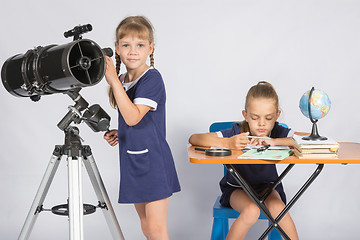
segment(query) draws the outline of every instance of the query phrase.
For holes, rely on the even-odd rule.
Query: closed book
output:
[[[312,159],[332,158],[338,158],[338,157],[337,153],[333,152],[334,153],[320,153],[322,152],[315,153],[317,152],[309,153],[305,153],[297,151],[297,149],[293,149],[294,155],[301,159],[305,158]]]
[[[338,152],[338,148],[303,148],[299,151],[301,151],[301,153],[336,153]]]
[[[329,138],[326,140],[315,140],[317,141],[311,140],[305,140],[301,139],[305,136],[293,135],[294,146],[298,149],[300,150],[303,149],[338,149],[340,145],[339,144],[339,143],[334,140],[330,138]]]

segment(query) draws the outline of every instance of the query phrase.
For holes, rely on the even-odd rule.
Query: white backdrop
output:
[[[18,2],[1,0],[0,13],[0,64],[4,63],[7,58],[37,46],[66,43],[72,40],[63,38],[63,33],[77,25],[91,23],[94,31],[83,35],[95,41],[102,47],[112,47],[115,36],[114,31],[120,20],[129,15],[145,15],[152,21],[156,31],[155,67],[162,73],[167,89],[167,137],[175,159],[182,190],[171,198],[168,217],[170,238],[176,240],[210,239],[213,201],[220,192],[218,183],[222,175],[222,166],[189,164],[186,150],[188,138],[193,132],[207,132],[209,124],[215,121],[241,120],[245,94],[249,88],[260,80],[270,81],[277,90],[283,112],[280,120],[298,131],[310,131],[311,125],[298,109],[298,102],[303,93],[313,86],[328,93],[332,101],[331,112],[319,122],[320,134],[332,137],[339,141],[358,141],[360,116],[358,109],[360,38],[360,2],[348,0],[258,1],[120,1],[52,1],[38,0]],[[63,143],[63,134],[56,126],[73,102],[67,95],[57,94],[43,97],[37,104],[26,98],[16,98],[0,86],[1,115],[0,188],[1,196],[0,239],[16,239],[21,229],[55,145]],[[301,239],[360,239],[359,227],[360,165],[326,165],[322,173],[291,211]],[[117,203],[119,172],[117,149],[109,147],[102,137],[104,133],[94,133],[84,123],[79,126],[85,144],[91,145],[96,160],[126,239],[143,239],[138,218],[132,205],[121,205]],[[39,215],[30,239],[68,239],[68,222],[66,218],[44,212]],[[67,181],[66,162],[62,161],[44,204],[46,209],[67,201]],[[106,91],[106,80],[95,86],[81,90],[81,94],[90,104],[99,103],[112,117],[111,128],[117,127],[117,113],[109,106]],[[85,239],[111,239],[105,220],[100,211],[85,217]],[[315,165],[298,165],[284,180],[285,191],[290,198],[314,169]],[[84,202],[96,204],[95,196],[84,169]],[[266,226],[260,223],[248,234],[247,239],[256,239]]]

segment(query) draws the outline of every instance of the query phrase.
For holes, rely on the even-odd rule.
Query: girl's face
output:
[[[116,42],[115,46],[117,54],[120,56],[122,63],[124,63],[128,71],[131,70],[141,69],[147,67],[146,62],[148,57],[153,51],[154,47],[154,43],[150,43],[149,40],[140,39],[135,35],[130,35],[124,37],[117,42]]]
[[[273,99],[263,98],[252,98],[247,107],[247,111],[243,110],[243,115],[245,119],[249,124],[250,130],[252,135],[264,137],[264,136],[268,136],[273,128],[275,123],[279,116],[281,112],[276,109],[275,102]]]

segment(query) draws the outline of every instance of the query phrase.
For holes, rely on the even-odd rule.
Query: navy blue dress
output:
[[[136,126],[128,126],[119,111],[118,124],[118,132],[120,163],[120,180],[119,203],[138,203],[149,202],[169,197],[175,192],[181,191],[171,151],[166,141],[165,118],[165,105],[166,97],[165,88],[162,77],[158,71],[154,69],[149,69],[144,74],[134,81],[129,83],[122,83],[129,98],[135,104],[140,104],[150,106],[151,110],[147,112],[141,121]],[[125,75],[121,75],[119,80],[123,80]]]
[[[236,169],[245,179],[253,188],[259,195],[261,192],[278,178],[278,175],[275,164],[237,164],[239,165],[234,165]],[[231,175],[228,170],[225,175],[220,182],[220,186],[222,193],[220,200],[220,202],[223,206],[230,207],[230,197],[233,191],[237,189],[241,188],[234,178]],[[278,122],[276,122],[270,134],[270,138],[284,138],[289,136],[291,129],[280,126]],[[229,138],[235,135],[240,134],[241,127],[241,123],[234,123],[232,128],[220,131],[223,137]],[[283,202],[286,203],[286,197],[281,182],[276,188]]]

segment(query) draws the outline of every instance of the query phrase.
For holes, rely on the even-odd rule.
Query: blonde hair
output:
[[[154,29],[151,23],[146,17],[142,16],[131,16],[122,20],[116,29],[116,41],[118,44],[118,41],[126,36],[131,35],[135,35],[139,38],[149,40],[150,43],[154,43]],[[109,101],[111,106],[116,109],[117,105],[113,91],[110,86],[108,92],[109,97]],[[120,71],[121,60],[119,55],[118,55],[115,50],[116,70],[117,75],[119,75]],[[149,55],[150,61],[150,66],[154,67],[154,51]]]
[[[246,111],[251,100],[251,99],[256,98],[265,98],[274,100],[275,102],[276,111],[280,110],[279,109],[279,101],[278,96],[273,86],[269,83],[265,81],[261,81],[257,84],[255,85],[250,88],[247,94],[245,102],[245,111]]]
[[[245,111],[247,111],[247,109],[251,100],[255,98],[265,98],[274,100],[275,104],[276,111],[280,110],[279,109],[279,101],[278,96],[273,86],[269,83],[265,81],[260,81],[255,85],[250,88],[247,94],[245,102]],[[241,133],[246,132],[250,132],[250,128],[248,123],[245,119],[241,123]]]

